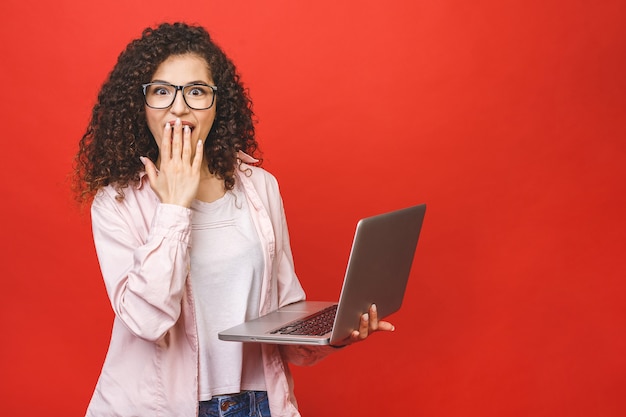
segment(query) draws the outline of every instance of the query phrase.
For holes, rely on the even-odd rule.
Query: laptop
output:
[[[399,309],[403,299],[427,205],[422,204],[361,219],[357,224],[340,297],[338,302],[312,301],[301,301],[285,306],[267,314],[218,333],[219,340],[228,341],[272,343],[281,344],[322,345],[341,344],[359,325],[361,315],[369,310],[371,304],[376,304],[379,319],[383,319]]]

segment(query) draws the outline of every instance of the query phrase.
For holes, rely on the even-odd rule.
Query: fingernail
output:
[[[167,130],[171,129],[171,125],[170,123],[166,123],[165,128]]]
[[[140,158],[140,160],[144,166],[147,164],[146,158],[142,156],[138,157]]]
[[[184,128],[184,132],[186,133],[190,133],[190,127],[187,125],[185,125]]]
[[[372,304],[371,307],[372,312],[376,312],[377,310],[376,305],[374,304]]]
[[[200,140],[202,139],[198,140],[197,145],[199,147],[203,146],[202,145],[202,140]]]
[[[369,315],[368,313],[364,313],[363,315],[363,319],[365,320],[369,320]]]
[[[180,118],[176,118],[175,123],[176,126],[180,126],[181,124],[182,123]]]

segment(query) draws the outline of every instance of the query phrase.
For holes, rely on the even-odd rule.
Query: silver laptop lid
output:
[[[337,343],[354,329],[358,329],[360,318],[363,312],[367,312],[371,304],[376,304],[379,318],[383,318],[397,311],[402,303],[426,209],[426,204],[414,206],[362,219],[358,222],[350,255],[330,343]]]

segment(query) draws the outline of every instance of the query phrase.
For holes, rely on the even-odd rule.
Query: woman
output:
[[[253,156],[257,150],[250,100],[233,65],[203,28],[175,22],[145,29],[141,37],[128,44],[101,90],[88,127],[81,140],[75,168],[79,195],[91,203],[94,242],[106,287],[115,315],[109,350],[86,416],[201,416],[222,411],[251,415],[251,409],[261,415],[298,416],[288,363],[312,364],[334,350],[330,347],[315,347],[248,344],[219,341],[216,332],[305,297],[295,273],[282,202],[275,177],[263,170]],[[378,320],[373,307],[345,344],[362,340],[376,330],[394,330],[391,324]]]

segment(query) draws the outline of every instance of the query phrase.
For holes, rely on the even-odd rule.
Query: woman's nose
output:
[[[189,108],[184,100],[183,93],[182,91],[177,91],[173,102],[170,108],[170,112],[173,114],[178,115],[183,114],[189,111]]]

